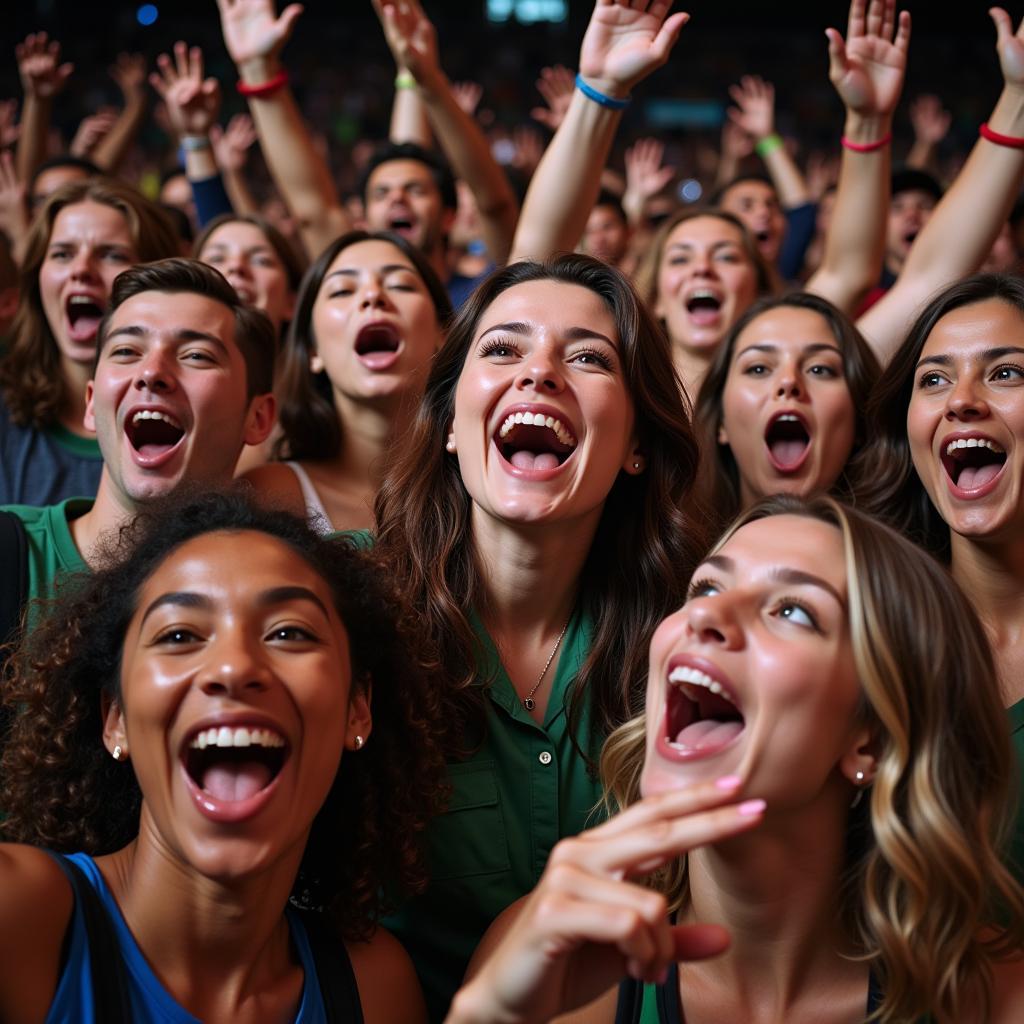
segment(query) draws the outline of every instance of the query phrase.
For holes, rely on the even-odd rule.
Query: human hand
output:
[[[504,938],[468,985],[456,996],[450,1020],[521,1022],[545,1020],[590,1002],[624,974],[646,981],[656,981],[674,960],[697,959],[721,954],[730,944],[726,930],[714,925],[670,925],[665,897],[633,882],[699,846],[715,843],[757,826],[763,818],[764,801],[732,803],[740,780],[729,779],[648,797],[602,825],[556,844],[542,877]]]
[[[816,149],[808,155],[806,166],[805,177],[808,192],[814,201],[820,201],[827,190],[837,184],[839,171],[839,159],[833,154],[828,154]]]
[[[515,148],[511,162],[512,166],[526,175],[531,176],[538,166],[543,155],[544,145],[539,131],[530,125],[520,125],[513,128],[512,139]]]
[[[571,70],[562,65],[542,68],[535,84],[547,104],[547,107],[536,107],[531,110],[531,117],[554,132],[560,125],[568,109],[575,86],[575,77]]]
[[[69,148],[70,156],[81,158],[88,158],[98,144],[111,130],[117,119],[117,112],[107,108],[86,117],[80,122]]]
[[[483,94],[483,89],[480,84],[472,81],[464,81],[451,83],[451,91],[459,107],[470,117],[474,116],[478,107]]]
[[[224,130],[217,123],[210,127],[210,136],[216,162],[223,171],[234,173],[240,172],[247,162],[249,150],[258,137],[252,119],[248,114],[242,113],[233,116]]]
[[[947,135],[951,124],[951,114],[943,108],[941,101],[937,96],[925,94],[915,98],[909,109],[909,115],[917,142],[930,146],[938,145]]]
[[[668,16],[673,0],[597,0],[594,10],[581,47],[579,70],[585,80],[604,94],[617,98],[627,97],[634,86],[666,62],[683,26],[689,19],[689,15],[681,12]]]
[[[729,87],[729,93],[736,106],[728,110],[729,119],[756,141],[774,134],[775,99],[774,88],[772,84],[755,75],[744,75],[739,84]]]
[[[17,109],[18,105],[15,99],[0,101],[0,149],[4,149],[15,144],[20,134],[20,126],[17,122]]]
[[[863,116],[891,116],[902,90],[906,66],[911,24],[909,12],[900,12],[897,25],[894,0],[851,0],[846,41],[835,28],[826,29],[829,45],[830,68],[829,77],[847,108]]]
[[[1005,84],[1018,89],[1024,89],[1024,20],[1014,34],[1009,14],[1001,8],[995,7],[988,10],[997,30],[997,51]]]
[[[641,205],[659,192],[672,181],[675,174],[675,167],[662,164],[664,153],[664,145],[658,140],[651,137],[639,140],[625,152],[626,194],[623,200],[626,207],[626,197],[638,199]]]
[[[0,231],[4,232],[14,244],[21,239],[28,227],[29,221],[29,214],[26,198],[26,190],[17,173],[14,155],[10,150],[4,150],[0,155]]]
[[[120,53],[115,62],[108,70],[110,77],[114,79],[122,93],[126,104],[143,99],[145,92],[144,88],[146,80],[146,61],[142,54]]]
[[[296,21],[303,10],[302,4],[292,3],[275,17],[273,0],[217,0],[225,44],[230,56],[241,71],[243,65],[259,65],[275,61],[292,33]]]
[[[440,70],[436,29],[427,16],[418,0],[373,0],[373,6],[381,22],[387,43],[398,66],[406,69],[420,82],[438,77]]]
[[[723,122],[721,148],[723,157],[730,158],[737,161],[744,159],[753,152],[754,140],[751,136],[732,120],[728,119]]]
[[[188,48],[184,42],[180,41],[174,45],[174,61],[166,54],[159,55],[156,62],[160,71],[150,74],[149,81],[164,102],[173,132],[179,137],[208,135],[220,109],[221,95],[219,82],[213,78],[203,78],[203,54],[199,47]]]
[[[28,35],[25,41],[17,45],[15,50],[19,73],[25,95],[41,99],[51,99],[63,90],[73,69],[72,63],[60,63],[60,43],[56,41],[49,41],[45,32]]]

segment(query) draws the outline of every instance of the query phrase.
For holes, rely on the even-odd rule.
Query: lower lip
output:
[[[1008,457],[998,474],[986,484],[976,489],[970,490],[962,489],[955,484],[943,464],[943,473],[946,479],[949,492],[956,500],[970,501],[982,499],[986,497],[994,491],[1001,481],[1009,461]]]
[[[140,468],[148,470],[160,469],[176,456],[183,447],[186,436],[185,434],[174,446],[153,456],[147,456],[137,450],[125,433],[125,441],[128,447],[132,461]]]
[[[179,760],[179,769],[183,776],[189,795],[200,814],[213,822],[226,824],[242,822],[256,816],[267,804],[275,793],[279,780],[287,765],[287,761],[269,785],[246,800],[225,802],[219,800],[200,788],[189,774],[184,765]]]
[[[362,365],[374,372],[381,372],[389,369],[397,363],[400,355],[400,349],[393,351],[379,351],[362,354],[357,353],[357,357]]]
[[[681,763],[690,763],[715,757],[736,745],[745,734],[745,726],[733,739],[721,744],[702,747],[698,749],[688,749],[682,748],[670,742],[667,737],[667,712],[662,717],[657,733],[656,748],[660,756],[666,760]]]
[[[781,474],[786,475],[794,474],[802,468],[809,456],[812,444],[808,443],[801,456],[795,463],[787,464],[778,463],[771,451],[771,447],[766,444],[766,450],[769,462],[775,471]]]
[[[496,453],[497,459],[502,469],[509,475],[516,479],[528,482],[545,482],[554,479],[563,471],[573,458],[577,449],[573,449],[562,463],[556,467],[548,469],[522,469],[512,464],[504,457],[496,443],[492,441],[492,445]]]

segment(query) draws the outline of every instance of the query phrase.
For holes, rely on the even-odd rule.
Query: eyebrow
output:
[[[808,585],[813,586],[826,592],[842,607],[846,606],[845,600],[833,586],[823,579],[815,575],[799,570],[787,567],[775,567],[767,574],[772,581],[792,585]],[[735,563],[731,558],[721,555],[715,555],[706,559],[704,563],[725,572],[734,573],[736,568]]]
[[[330,615],[327,607],[313,591],[305,587],[294,585],[285,585],[263,591],[257,598],[257,605],[262,608],[274,606],[294,600],[305,600],[315,604],[328,619]],[[178,607],[210,611],[213,607],[213,601],[207,596],[199,593],[186,591],[171,591],[158,596],[147,608],[140,623],[140,630],[150,615],[161,607],[172,605]]]
[[[742,244],[739,240],[731,239],[720,239],[711,243],[708,248],[715,249],[727,246],[742,248]],[[668,246],[669,250],[676,249],[691,250],[699,247],[699,243],[691,242],[675,242]]]
[[[824,343],[813,343],[805,347],[801,350],[803,354],[815,354],[821,352],[833,352],[841,357],[843,352],[835,345]],[[775,352],[779,351],[779,346],[771,343],[760,343],[758,344],[750,344],[737,353],[737,357],[751,351]]]
[[[407,271],[415,274],[416,270],[412,266],[404,264],[387,264],[377,268],[378,271],[385,274],[397,271]],[[363,271],[359,268],[341,268],[326,275],[324,282],[336,276],[356,277]]]
[[[1010,355],[1024,355],[1024,348],[1016,346],[1002,346],[985,350],[982,354],[984,361],[988,361]],[[916,365],[918,368],[927,363],[932,363],[946,367],[954,365],[954,357],[947,354],[934,355],[922,357]]]
[[[228,349],[224,342],[214,334],[189,328],[177,328],[171,333],[178,342],[208,341],[227,355]],[[110,331],[104,340],[104,348],[114,338],[123,335],[136,338],[145,338],[150,336],[153,332],[150,328],[139,325],[126,325]]]
[[[571,341],[590,339],[602,340],[612,347],[618,349],[617,344],[610,338],[594,329],[581,326],[575,326],[566,329],[562,334],[567,339]],[[534,332],[534,325],[521,321],[513,321],[494,325],[483,332],[480,336],[481,340],[489,334],[496,331],[502,331],[515,334],[528,335]]]

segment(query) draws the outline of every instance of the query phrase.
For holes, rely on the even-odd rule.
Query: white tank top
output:
[[[282,463],[292,469],[299,483],[306,509],[308,523],[313,530],[319,534],[326,535],[336,532],[333,525],[313,483],[308,474],[298,462],[286,461]]]

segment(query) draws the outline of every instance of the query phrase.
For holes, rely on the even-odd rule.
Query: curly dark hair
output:
[[[440,702],[431,695],[415,653],[419,650],[411,619],[371,553],[357,551],[347,540],[318,538],[299,518],[255,505],[246,491],[236,488],[229,492],[187,495],[151,507],[134,519],[108,547],[100,572],[78,576],[13,653],[3,702],[15,712],[0,765],[0,804],[8,815],[0,824],[3,839],[98,855],[119,849],[137,836],[142,794],[128,763],[114,762],[100,740],[103,724],[100,696],[119,697],[121,648],[143,584],[175,549],[193,538],[213,532],[259,531],[288,545],[327,582],[348,635],[354,686],[372,682],[373,739],[357,756],[347,758],[314,822],[292,893],[293,903],[327,912],[346,938],[366,938],[386,908],[384,893],[418,892],[426,882],[421,840],[426,823],[444,799],[443,753],[436,737]]]

